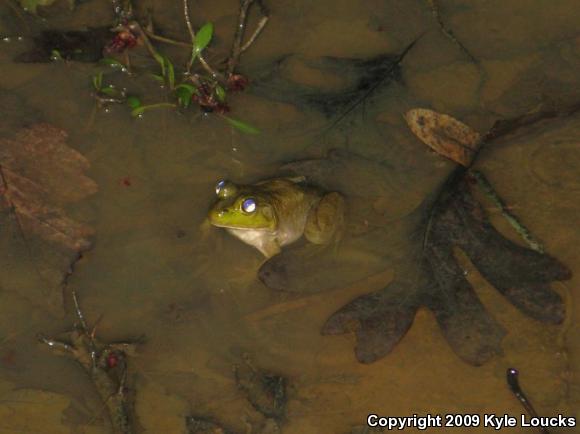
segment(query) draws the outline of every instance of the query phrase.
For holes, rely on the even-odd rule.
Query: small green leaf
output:
[[[147,106],[145,106],[141,105],[141,106],[134,108],[131,112],[131,114],[133,117],[137,117],[144,113],[144,112],[147,108]]]
[[[156,80],[159,84],[163,85],[165,84],[165,80],[164,77],[158,74],[154,74],[152,73],[148,75]]]
[[[194,92],[198,92],[196,88],[189,84],[179,84],[175,89],[175,95],[177,95],[177,100],[182,108],[187,108],[191,102],[191,97]]]
[[[125,65],[123,64],[119,61],[113,58],[107,57],[106,58],[102,58],[99,62],[100,63],[114,68],[125,69]]]
[[[142,106],[141,100],[138,97],[131,95],[127,97],[126,102],[129,107],[134,110]]]
[[[165,61],[165,57],[154,50],[151,53],[159,65],[161,69],[161,74],[164,78],[166,75],[166,68],[165,70],[166,65]]]
[[[55,49],[51,50],[51,57],[50,55],[51,60],[57,61],[61,61],[64,60],[59,50]]]
[[[212,38],[213,34],[214,27],[212,23],[208,22],[201,27],[197,33],[194,42],[194,50],[198,50],[198,53],[207,47]]]
[[[228,117],[229,116],[222,115],[222,117],[226,119],[230,125],[242,132],[249,134],[260,134],[260,130],[250,125],[239,120]]]
[[[181,83],[175,87],[176,90],[183,89],[185,89],[191,93],[191,94],[198,93],[197,89],[193,85],[185,83]]]
[[[111,85],[107,85],[107,86],[101,88],[99,91],[104,94],[111,97],[116,97],[120,95],[120,93],[118,89]]]
[[[133,117],[137,117],[144,113],[145,111],[150,109],[167,107],[174,108],[176,107],[176,105],[171,103],[155,103],[157,104],[143,105],[133,109],[131,113]]]
[[[102,80],[103,74],[102,72],[98,72],[92,79],[93,87],[96,89],[94,90],[100,91],[102,86]]]
[[[220,85],[218,83],[215,88],[215,93],[217,98],[219,102],[225,102],[226,98],[226,92],[224,88]]]
[[[197,33],[193,42],[190,64],[190,67],[194,61],[204,48],[205,49],[211,40],[213,35],[213,25],[210,21],[201,27]]]
[[[175,74],[174,67],[171,61],[166,57],[165,58],[165,62],[167,70],[167,76],[169,87],[170,89],[174,89],[175,85]]]

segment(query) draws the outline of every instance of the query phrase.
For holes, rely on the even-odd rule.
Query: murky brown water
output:
[[[0,44],[0,88],[18,94],[43,120],[69,131],[69,145],[91,160],[90,176],[99,184],[99,193],[67,210],[76,218],[96,228],[95,246],[77,266],[68,284],[76,289],[89,321],[102,317],[97,330],[105,340],[145,335],[147,340],[131,363],[131,385],[136,389],[136,412],[142,433],[184,433],[184,415],[211,415],[240,432],[259,417],[236,388],[230,367],[246,351],[257,365],[287,375],[291,384],[284,434],[348,434],[355,425],[364,425],[368,412],[401,416],[430,413],[521,414],[523,410],[505,385],[505,368],[519,367],[522,384],[541,415],[580,416],[580,357],[578,267],[580,261],[578,219],[580,212],[580,120],[562,137],[542,132],[484,150],[477,163],[505,199],[551,252],[573,270],[573,280],[553,285],[566,299],[568,315],[564,326],[548,327],[528,318],[511,306],[465,262],[470,278],[486,306],[509,331],[503,343],[504,353],[481,367],[468,366],[455,355],[444,340],[430,311],[419,311],[412,328],[392,354],[371,365],[358,364],[353,355],[354,336],[321,336],[319,330],[328,316],[354,297],[383,287],[395,273],[387,260],[382,273],[369,265],[368,277],[325,292],[304,295],[276,293],[264,287],[254,276],[262,260],[257,252],[218,230],[205,236],[199,228],[213,199],[214,181],[225,177],[239,181],[252,181],[272,175],[279,163],[317,154],[332,148],[345,148],[385,163],[383,209],[387,222],[404,218],[447,173],[452,165],[431,153],[409,133],[401,114],[416,105],[451,114],[484,132],[496,119],[535,111],[544,102],[560,105],[580,101],[580,7],[576,0],[527,1],[515,0],[445,1],[440,4],[442,19],[480,64],[475,64],[439,29],[427,1],[292,1],[272,3],[272,19],[263,35],[243,59],[242,67],[252,70],[284,54],[298,55],[284,72],[300,83],[327,88],[340,87],[344,76],[326,77],[308,67],[306,60],[328,55],[365,58],[387,52],[400,53],[417,35],[424,35],[403,61],[401,81],[381,88],[362,114],[359,110],[334,129],[321,135],[328,122],[322,114],[244,92],[232,100],[233,113],[263,130],[259,136],[243,135],[215,117],[184,116],[160,109],[136,120],[121,108],[95,113],[89,81],[96,68],[80,64],[22,65],[10,60],[28,44],[27,40]],[[35,340],[36,333],[59,334],[73,321],[54,303],[44,253],[31,241],[24,243],[9,220],[3,219],[0,279],[0,433],[107,433],[101,414],[102,407],[85,375],[73,361],[53,356]],[[199,1],[191,5],[196,26],[209,20],[216,24],[216,51],[228,48],[237,11],[237,1]],[[109,9],[92,2],[83,3],[72,15],[52,17],[45,26],[96,25],[110,23]],[[157,25],[176,38],[187,39],[179,2],[150,2]],[[405,241],[392,234],[349,255],[374,265],[383,255],[391,258]],[[0,7],[0,34],[27,33],[5,2]],[[509,233],[506,223],[490,208],[495,224]],[[152,84],[137,82],[135,87],[144,93]],[[465,432],[484,433],[494,429],[479,427]],[[426,432],[459,432],[448,427]],[[532,432],[519,427],[506,432]],[[334,271],[320,270],[321,277]]]

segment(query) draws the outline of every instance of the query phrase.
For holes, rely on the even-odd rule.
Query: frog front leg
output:
[[[323,196],[316,206],[315,205],[308,215],[304,232],[305,238],[312,243],[317,244],[328,244],[332,241],[340,238],[344,223],[345,202],[343,196],[336,192],[332,192]]]
[[[281,248],[278,241],[275,239],[265,239],[260,243],[255,246],[264,256],[268,259],[280,253],[281,252]]]

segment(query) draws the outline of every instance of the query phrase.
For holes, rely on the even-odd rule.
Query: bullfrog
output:
[[[217,200],[209,212],[208,219],[211,225],[223,228],[236,237],[259,250],[268,259],[281,252],[281,248],[294,242],[304,236],[309,242],[320,245],[326,245],[339,239],[344,219],[344,199],[339,192],[324,192],[315,187],[306,184],[304,177],[268,179],[251,185],[239,185],[223,179],[217,183],[215,189]]]

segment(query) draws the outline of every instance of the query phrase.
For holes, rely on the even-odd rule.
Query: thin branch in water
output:
[[[73,292],[73,299],[77,315],[83,326],[82,330],[77,329],[69,332],[68,336],[71,344],[48,338],[42,335],[38,336],[39,340],[58,354],[68,356],[80,364],[91,379],[108,413],[114,434],[130,434],[134,433],[131,416],[132,412],[130,399],[126,389],[127,375],[126,351],[133,351],[137,343],[118,343],[108,344],[101,342],[90,332],[76,297],[77,293]]]
[[[52,349],[59,352],[64,353],[73,353],[73,349],[72,346],[63,342],[58,341],[48,338],[45,336],[39,333],[38,337],[39,341],[47,345]]]
[[[79,305],[78,298],[76,292],[76,290],[72,289],[72,296],[75,308],[75,312],[80,322],[83,332],[88,333],[88,327],[86,321],[82,312]]]
[[[239,62],[241,54],[251,46],[262,31],[269,19],[269,12],[261,0],[257,0],[263,17],[259,22],[257,28],[249,39],[245,44],[243,42],[248,16],[249,9],[255,0],[241,0],[237,26],[233,41],[229,59],[227,63],[227,70],[226,75],[229,76],[233,73]]]
[[[195,37],[195,33],[192,26],[189,14],[189,11],[188,0],[183,0],[183,5],[184,17],[188,31],[190,35],[192,44],[194,43]]]
[[[260,20],[258,24],[256,29],[253,34],[248,40],[241,48],[241,53],[245,52],[255,41],[266,25],[269,20],[269,16],[263,16]]]

